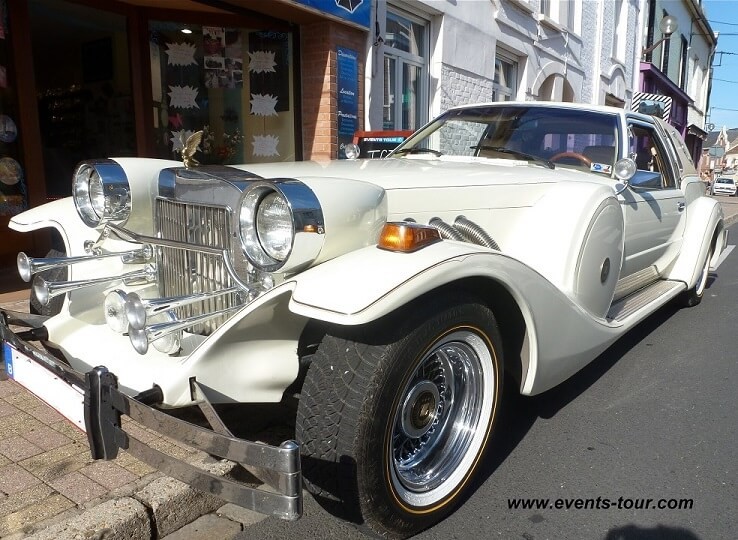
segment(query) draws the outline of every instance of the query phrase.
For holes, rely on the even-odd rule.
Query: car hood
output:
[[[524,161],[465,158],[461,160],[451,159],[388,158],[390,159],[340,160],[319,163],[311,161],[299,162],[237,165],[241,169],[246,170],[265,178],[286,177],[307,181],[313,177],[360,180],[373,183],[387,190],[417,189],[443,187],[535,184],[568,181],[591,182],[612,185],[613,180],[608,177],[570,169],[560,168],[552,170],[546,167]]]

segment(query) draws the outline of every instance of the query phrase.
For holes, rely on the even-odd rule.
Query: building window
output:
[[[384,49],[384,85],[383,128],[390,130],[415,130],[425,123],[427,116],[428,45],[427,34],[427,22],[403,12],[388,8],[386,19]]]
[[[688,69],[688,42],[686,36],[681,36],[681,56],[680,60],[679,81],[679,85],[681,89],[686,90],[687,79]]]
[[[612,57],[618,60],[624,60],[626,51],[625,51],[628,39],[627,32],[627,4],[622,0],[617,0],[615,8],[616,19],[613,26],[613,36]]]
[[[495,62],[495,69],[493,87],[493,101],[506,101],[515,100],[517,93],[517,74],[518,70],[517,61],[506,55],[502,54],[498,50]]]
[[[551,15],[551,0],[540,0],[540,4],[539,7],[540,13],[548,17],[552,16]]]
[[[184,140],[195,131],[203,130],[203,139],[196,157],[201,163],[252,163],[296,160],[295,151],[293,77],[291,67],[294,63],[291,33],[254,28],[231,28],[216,26],[185,25],[176,22],[151,21],[149,25],[150,39],[149,45],[157,156],[178,160]]]

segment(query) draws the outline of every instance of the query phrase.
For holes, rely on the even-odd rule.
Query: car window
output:
[[[654,127],[643,124],[631,122],[628,127],[629,141],[629,155],[636,163],[637,171],[631,182],[632,186],[647,189],[657,189],[674,188],[675,184],[668,166],[668,155],[655,131]]]
[[[425,127],[398,147],[393,153],[394,157],[434,156],[439,159],[462,157],[491,159],[522,160],[547,164],[554,163],[556,167],[574,168],[599,174],[611,175],[613,167],[618,155],[618,124],[617,115],[572,108],[564,108],[517,105],[482,106],[449,111],[434,122]]]

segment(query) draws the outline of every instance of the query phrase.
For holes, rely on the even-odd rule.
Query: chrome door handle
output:
[[[680,211],[680,212],[684,210],[686,205],[685,206],[685,202],[680,201],[677,205],[678,211]]]

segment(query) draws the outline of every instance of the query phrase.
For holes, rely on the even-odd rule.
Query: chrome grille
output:
[[[157,199],[156,204],[156,219],[157,231],[159,238],[224,249],[230,249],[231,214],[227,208]],[[224,289],[233,285],[222,256],[181,249],[159,246],[157,250],[157,264],[159,292],[162,297],[178,296]],[[237,303],[234,295],[226,295],[175,309],[177,317],[182,318],[208,313],[230,307]],[[188,329],[188,332],[208,335],[227,319],[228,315],[223,315]]]

